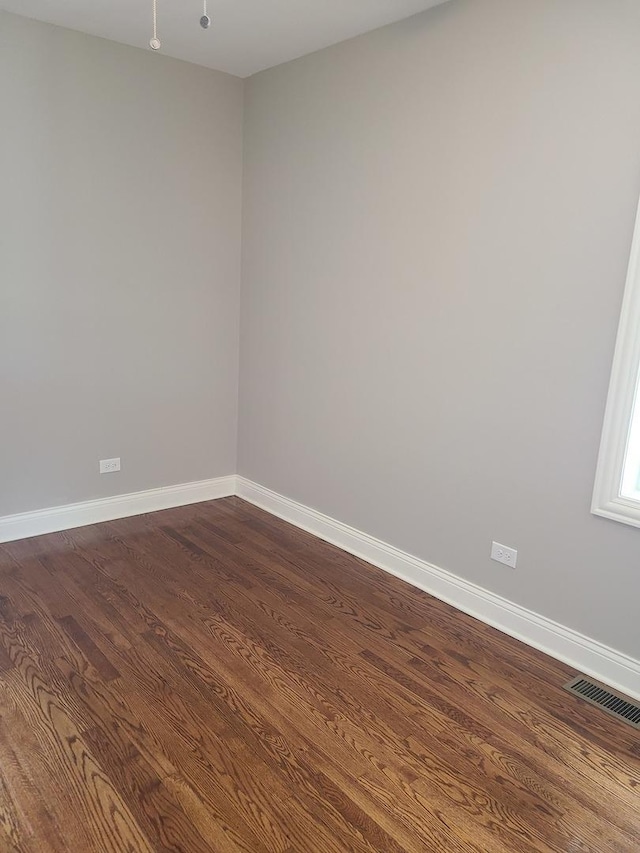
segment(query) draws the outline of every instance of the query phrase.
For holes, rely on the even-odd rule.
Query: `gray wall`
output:
[[[589,508],[606,393],[640,182],[640,5],[633,0],[453,0],[431,12],[255,76],[246,89],[240,437],[239,473],[639,658],[638,607],[640,588],[640,530],[591,516]],[[520,550],[516,572],[488,559],[492,538]]]
[[[0,12],[0,515],[233,473],[236,467],[238,312],[240,261],[242,123],[242,80],[77,33]],[[98,459],[121,456],[121,474],[98,476]]]

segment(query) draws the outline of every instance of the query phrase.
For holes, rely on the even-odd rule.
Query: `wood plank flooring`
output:
[[[152,851],[239,853],[337,853],[440,851],[447,853],[525,853],[581,851],[637,853],[640,849],[640,750],[638,733],[561,690],[571,670],[358,560],[235,498],[0,545],[0,851],[98,853]]]

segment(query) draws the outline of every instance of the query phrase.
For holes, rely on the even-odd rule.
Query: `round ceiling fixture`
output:
[[[200,20],[200,26],[205,30],[209,28],[211,24],[211,19],[207,13],[207,0],[203,0],[203,14]]]

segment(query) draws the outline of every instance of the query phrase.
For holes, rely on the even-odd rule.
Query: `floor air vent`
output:
[[[632,701],[614,692],[610,689],[593,682],[582,676],[578,676],[563,686],[566,690],[588,702],[599,707],[607,713],[635,728],[640,730],[640,703]]]

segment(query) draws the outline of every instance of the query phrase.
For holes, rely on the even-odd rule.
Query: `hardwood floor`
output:
[[[0,851],[99,853],[138,851],[322,853],[428,851],[489,853],[640,850],[640,750],[638,733],[561,690],[571,670],[350,556],[234,498],[0,545]]]

